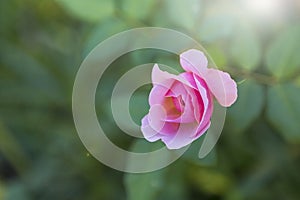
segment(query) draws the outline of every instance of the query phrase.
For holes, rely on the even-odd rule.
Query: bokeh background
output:
[[[0,184],[0,198],[5,200],[102,199],[154,200],[217,199],[300,199],[300,46],[300,2],[295,0],[122,0],[0,0]],[[195,39],[203,45],[219,68],[229,72],[238,83],[239,95],[238,102],[228,109],[224,130],[215,148],[205,159],[199,160],[196,155],[201,143],[201,139],[193,144],[191,149],[180,159],[165,169],[147,174],[128,174],[116,171],[103,165],[89,154],[79,139],[73,122],[71,108],[73,83],[81,62],[93,47],[113,34],[132,28],[147,26],[156,26],[170,28],[183,32]],[[120,76],[136,65],[151,62],[159,62],[179,69],[177,56],[163,51],[147,49],[127,54],[119,58],[106,70],[104,78],[100,80],[96,99],[97,103],[96,107],[99,120],[109,138],[119,146],[137,152],[146,152],[153,147],[148,142],[131,138],[123,133],[114,122],[110,108],[110,98],[114,85]],[[130,110],[137,124],[148,109],[147,96],[151,86],[147,85],[136,91],[131,100]]]

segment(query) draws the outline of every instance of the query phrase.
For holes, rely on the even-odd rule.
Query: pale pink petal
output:
[[[228,73],[215,69],[207,69],[205,74],[203,77],[209,89],[215,97],[220,104],[221,105],[225,107],[229,107],[230,106],[236,101],[237,97],[237,87],[236,82],[232,79]]]
[[[188,72],[192,72],[196,74],[201,76],[205,71],[207,69],[208,61],[206,57],[203,52],[200,51],[195,49],[190,49],[190,50],[183,52],[180,56],[180,63],[183,69]]]
[[[182,114],[179,116],[175,118],[173,117],[168,117],[164,120],[167,122],[180,123],[190,123],[195,121],[194,112],[192,105],[191,95],[185,95],[183,98],[184,103],[185,101],[185,106],[183,108]]]
[[[167,80],[166,80],[164,84],[160,84],[154,85],[150,92],[149,97],[149,105],[151,106],[157,104],[162,104],[162,103],[164,100],[166,95],[169,91],[171,86],[175,80],[171,79]],[[165,85],[167,86],[164,86]]]
[[[197,132],[194,137],[197,139],[198,138],[202,135],[207,131],[211,124],[211,123],[210,119],[207,123],[208,124],[204,124],[198,127]]]
[[[203,105],[203,109],[199,111],[202,115],[201,114],[201,119],[199,123],[200,126],[205,124],[207,123],[207,119],[206,116],[209,116],[209,120],[212,112],[212,99],[207,86],[203,79],[196,75],[194,75],[196,84],[197,84],[198,90],[202,99]]]
[[[167,72],[160,70],[157,64],[155,64],[152,71],[152,82],[155,86],[156,85],[158,84],[163,86],[164,87],[169,88],[170,84],[168,81],[167,83],[164,81],[171,80],[176,80],[184,84],[190,86],[188,87],[193,87],[186,79],[182,77],[177,75],[171,74]]]
[[[182,114],[176,118],[172,117],[165,118],[167,119],[165,120],[169,122],[184,123],[190,123],[195,121],[194,112],[195,108],[194,110],[192,99],[195,95],[192,90],[194,90],[186,85],[179,82],[180,81],[175,81],[166,96],[169,97],[174,97],[178,98],[179,96],[181,97],[183,102],[185,105],[181,107],[183,107]]]
[[[203,107],[204,107],[202,98],[198,90],[198,87],[195,81],[194,74],[190,72],[186,72],[179,75],[182,76],[192,84],[196,89],[188,90],[187,90],[189,95],[190,95],[192,102],[192,104],[194,112],[194,116],[197,122],[199,123],[201,119],[203,111]]]
[[[174,81],[172,85],[169,89],[170,90],[166,93],[166,97],[177,97],[181,95],[184,96],[186,96],[186,86],[180,82],[178,81]]]
[[[166,138],[162,138],[162,140],[166,145],[168,149],[179,149],[191,143],[192,142],[198,138],[190,137],[191,134],[195,135],[197,130],[198,124],[196,123],[191,123],[189,124],[180,124],[180,126],[178,130],[173,136],[173,137]]]
[[[160,69],[158,65],[159,64],[154,64],[154,66],[152,70],[152,76],[151,74],[152,83],[154,84],[158,84],[163,82],[169,79],[174,77],[172,76],[176,76],[174,75],[169,73],[161,70]]]
[[[180,95],[176,97],[171,97],[174,105],[175,105],[175,108],[180,112],[182,112],[184,108],[184,105],[182,103],[183,100],[182,95]]]
[[[151,142],[157,141],[157,140],[161,139],[160,134],[154,130],[153,130],[149,124],[148,117],[148,115],[147,115],[142,119],[142,123],[141,130],[145,138],[146,139]]]
[[[165,122],[164,121],[167,115],[166,111],[165,110],[162,105],[158,104],[157,104],[150,107],[149,114],[148,118],[149,124],[156,132],[161,132],[165,124]]]
[[[191,88],[196,89],[197,89],[197,86],[194,79],[193,73],[189,72],[185,72],[178,75],[181,77],[182,77],[190,83],[193,87]]]
[[[175,134],[178,129],[180,125],[179,123],[167,122],[165,122],[163,127],[160,131],[159,133],[162,135],[170,137],[171,136]]]
[[[187,95],[185,99],[184,100],[185,104],[184,109],[180,118],[181,118],[181,123],[190,123],[195,121],[194,109],[192,101],[192,95]]]

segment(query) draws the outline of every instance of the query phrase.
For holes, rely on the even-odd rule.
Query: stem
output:
[[[274,85],[279,82],[277,78],[275,77],[263,74],[254,72],[252,72],[242,69],[230,67],[225,67],[225,71],[226,71],[231,74],[231,75],[236,76],[243,79],[250,79],[254,80],[259,83],[266,85]]]

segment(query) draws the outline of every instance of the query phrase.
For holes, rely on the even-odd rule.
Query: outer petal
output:
[[[167,139],[162,138],[162,140],[166,145],[168,149],[178,149],[183,147],[189,144],[198,138],[192,137],[190,136],[196,134],[198,124],[196,123],[191,123],[189,124],[180,124],[180,126],[178,130],[174,135],[172,138],[165,138]]]
[[[167,87],[162,84],[156,84],[158,85],[154,85],[150,92],[149,97],[149,105],[151,106],[157,104],[162,104],[162,103],[164,100],[166,94],[168,93],[169,89],[172,86]],[[171,85],[173,84],[174,80],[170,80],[170,84]],[[163,83],[165,84],[169,84],[169,83]]]
[[[152,129],[150,125],[149,124],[148,115],[147,115],[142,119],[142,123],[141,130],[145,138],[146,139],[151,142],[153,142],[159,140],[161,138],[159,133]]]
[[[165,82],[171,79],[172,80],[176,80],[188,86],[193,88],[193,86],[183,77],[177,75],[171,74],[165,71],[160,70],[157,64],[155,64],[152,71],[152,82],[154,85],[157,84],[161,85],[165,87],[169,87],[170,86],[169,84],[165,84]]]
[[[227,107],[231,106],[236,100],[237,98],[237,87],[236,82],[232,79],[228,73],[219,70],[213,69],[207,69],[206,72],[203,77],[208,87],[217,100],[222,106]]]
[[[207,131],[211,124],[211,123],[209,120],[208,123],[202,126],[200,126],[198,127],[196,135],[194,136],[196,139],[200,137],[202,135]]]
[[[183,52],[180,56],[180,63],[183,69],[188,72],[192,72],[200,76],[204,73],[207,68],[208,62],[207,58],[206,57],[203,52],[200,51],[195,49],[190,49],[190,50]]]
[[[148,121],[149,119],[149,124],[155,131],[160,132],[163,128],[165,124],[164,119],[166,118],[167,114],[165,110],[162,105],[157,104],[152,106],[151,105],[149,112]]]
[[[164,71],[160,70],[158,64],[154,64],[154,66],[152,70],[152,76],[151,74],[152,83],[155,84],[159,84],[171,78],[173,78],[176,76],[174,75]]]

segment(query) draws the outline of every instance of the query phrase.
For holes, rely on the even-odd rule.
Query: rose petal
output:
[[[192,101],[190,96],[189,95],[185,95],[183,98],[185,99],[183,100],[185,103],[184,109],[181,114],[181,115],[175,118],[173,117],[168,117],[164,120],[167,122],[180,123],[190,123],[195,121],[194,112],[192,105]]]
[[[206,125],[205,123],[203,126],[199,126],[197,130],[197,132],[194,136],[196,139],[200,137],[202,135],[207,131],[211,124],[211,121],[209,120]]]
[[[183,69],[188,72],[192,72],[196,74],[201,76],[205,71],[207,69],[208,61],[206,57],[203,52],[200,51],[195,49],[190,49],[190,50],[183,52],[180,56],[180,63]]]
[[[175,118],[171,116],[166,118],[165,122],[166,120],[167,122],[186,123],[190,123],[195,121],[193,104],[192,101],[192,97],[194,96],[193,89],[178,81],[175,81],[170,90],[167,94],[166,97],[174,97],[179,98],[179,96],[182,97],[182,100],[185,105],[184,107],[183,105],[183,110],[181,111],[181,115]],[[175,104],[172,105],[175,107]]]
[[[164,86],[163,87],[169,88],[170,84],[169,82],[166,83],[165,81],[169,81],[170,79],[172,80],[176,80],[190,87],[193,87],[186,79],[180,76],[168,73],[168,72],[160,70],[157,64],[155,64],[152,71],[152,82],[154,85],[158,85],[157,84]]]
[[[166,110],[164,109],[162,105],[158,104],[157,104],[150,107],[149,114],[148,118],[149,124],[156,132],[161,132],[165,124],[165,122],[164,121],[167,116]]]
[[[194,116],[197,122],[199,123],[201,119],[203,111],[203,107],[204,107],[202,98],[198,90],[198,89],[197,85],[195,81],[194,74],[190,72],[186,73],[183,73],[179,75],[183,77],[187,80],[197,89],[189,90],[187,90],[191,98],[192,102],[192,104],[194,112]]]
[[[149,124],[148,115],[147,115],[142,119],[142,123],[141,130],[145,138],[146,139],[151,142],[157,141],[157,140],[161,139],[161,138],[160,134],[153,129],[151,127]]]
[[[219,70],[213,69],[207,69],[205,74],[203,78],[204,78],[207,85],[209,89],[215,97],[220,104],[225,107],[229,107],[230,106],[236,101],[237,97],[237,87],[236,82],[232,79],[228,73]]]
[[[212,113],[212,101],[213,101],[210,94],[207,86],[204,80],[199,77],[200,76],[194,75],[196,84],[197,84],[198,90],[202,99],[203,105],[203,110],[200,110],[201,115],[201,119],[199,123],[200,126],[206,125],[210,119],[210,117]]]
[[[208,69],[207,66],[208,62],[203,52],[198,50],[192,49],[185,52],[180,55],[180,62],[184,70],[188,72],[192,72],[197,75],[204,79],[208,86],[208,87],[220,104],[225,107],[231,106],[235,102],[237,98],[237,90],[235,81],[231,79],[229,74],[216,69]]]
[[[162,140],[166,145],[168,149],[179,149],[189,144],[198,138],[196,138],[190,137],[191,134],[195,135],[197,130],[198,124],[196,123],[191,124],[191,123],[189,124],[180,124],[180,126],[178,130],[174,136],[167,138],[162,138]]]
[[[169,90],[170,86],[166,87],[162,84],[157,84],[159,85],[154,85],[151,91],[150,90],[149,99],[149,105],[151,106],[157,104],[162,104],[164,100],[166,95],[170,89]],[[169,84],[169,85],[173,84],[174,80],[169,80],[171,84],[167,83],[169,81],[165,81],[165,84]]]

